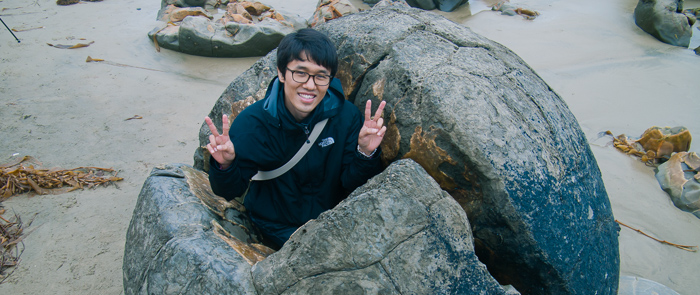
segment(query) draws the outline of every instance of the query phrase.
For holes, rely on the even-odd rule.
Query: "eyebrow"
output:
[[[309,68],[308,68],[304,66],[299,65],[292,69],[296,71],[299,70],[303,70],[309,74]],[[323,67],[324,68],[320,71],[315,74],[318,74],[330,75],[330,72]]]

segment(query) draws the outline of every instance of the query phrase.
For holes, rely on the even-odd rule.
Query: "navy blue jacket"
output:
[[[233,121],[229,134],[234,146],[236,156],[231,166],[222,171],[214,159],[210,161],[209,179],[214,193],[230,200],[243,194],[250,184],[250,189],[244,202],[245,207],[255,218],[298,227],[336,205],[350,192],[381,171],[379,149],[369,160],[357,152],[358,136],[363,123],[362,115],[357,107],[345,100],[339,80],[334,78],[323,100],[302,122],[297,122],[284,105],[284,85],[276,77],[269,85],[265,98],[246,108]],[[276,169],[289,161],[306,141],[315,123],[329,117],[327,125],[307,154],[288,172],[272,180],[249,182],[252,177],[258,170],[267,171]]]

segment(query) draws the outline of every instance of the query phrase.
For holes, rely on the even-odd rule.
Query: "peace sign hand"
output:
[[[382,141],[386,131],[386,126],[383,126],[383,120],[382,115],[386,102],[382,101],[373,117],[371,117],[371,100],[367,100],[365,111],[365,117],[363,126],[359,133],[358,142],[359,147],[362,153],[369,155],[375,151],[378,148]]]
[[[222,115],[222,121],[223,129],[221,134],[219,134],[211,119],[209,117],[205,117],[205,121],[209,128],[212,134],[209,137],[210,143],[206,147],[213,158],[221,165],[221,169],[227,169],[231,164],[235,158],[235,150],[229,136],[229,131],[230,127],[227,115]]]

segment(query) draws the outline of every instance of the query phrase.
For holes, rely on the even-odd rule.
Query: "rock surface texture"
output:
[[[249,242],[255,235],[242,231],[247,219],[238,212],[238,217],[225,213],[221,216],[215,212],[228,212],[226,202],[202,198],[202,186],[206,186],[206,175],[185,165],[175,164],[155,168],[142,189],[127,235],[123,273],[125,294],[367,294],[519,294],[514,290],[507,291],[491,276],[475,254],[470,227],[465,213],[456,201],[431,178],[420,165],[411,160],[402,160],[394,163],[336,207],[301,227],[280,251],[267,257],[272,251],[263,247],[253,249]]]
[[[403,160],[394,163],[381,174],[372,179],[333,209],[320,215],[318,219],[310,221],[295,232],[281,250],[255,265],[252,269],[253,280],[259,294],[507,294],[478,260],[474,252],[468,220],[463,210],[418,164],[410,160]]]
[[[659,182],[662,189],[668,193],[675,206],[683,210],[692,213],[700,219],[700,174],[697,173],[700,171],[700,158],[695,152],[679,152],[673,154],[669,160],[658,166],[656,174],[656,177]]]
[[[561,98],[518,56],[506,48],[436,14],[393,4],[333,20],[316,27],[330,36],[337,46],[340,60],[338,77],[342,82],[347,98],[363,108],[366,99],[372,99],[375,109],[381,99],[388,101],[384,114],[388,129],[383,144],[384,162],[388,164],[402,158],[415,159],[466,211],[473,232],[476,253],[502,285],[511,284],[524,294],[616,294],[619,275],[618,231],[596,161],[575,118]],[[267,84],[275,76],[274,51],[232,82],[222,95],[209,115],[220,127],[222,114],[235,115],[245,106],[263,97]],[[205,170],[208,157],[202,148],[195,153],[195,167]],[[200,133],[200,145],[206,145],[209,130],[204,123]]]
[[[189,13],[185,14],[181,10],[187,10],[191,8],[179,8],[174,5],[192,5],[191,1],[167,1],[176,2],[161,9],[159,20],[164,22],[149,32],[148,37],[155,42],[157,46],[176,51],[194,55],[217,57],[237,57],[262,56],[276,48],[283,37],[296,30],[308,27],[307,21],[299,17],[280,13],[268,7],[263,11],[256,11],[252,6],[253,2],[249,2],[251,12],[241,9],[242,5],[235,1],[224,1],[211,8],[211,3],[203,1],[194,7],[204,11],[203,7],[214,9],[218,8],[227,10],[222,18],[214,20],[212,16],[204,13],[197,14]],[[174,18],[173,15],[183,14],[183,18]]]
[[[644,31],[650,34],[661,41],[672,45],[685,47],[689,46],[692,33],[693,20],[688,16],[683,13],[683,0],[640,0],[637,5],[634,12],[635,23]]]
[[[249,241],[250,235],[234,226],[211,210],[192,192],[185,175],[186,165],[174,164],[154,169],[144,185],[138,199],[127,234],[123,265],[124,294],[256,294],[250,271],[251,264],[228,243],[218,235],[214,222],[228,228],[227,232],[243,241]],[[236,220],[238,224],[246,224],[245,219],[229,215],[229,219]],[[240,211],[233,214],[240,215]]]

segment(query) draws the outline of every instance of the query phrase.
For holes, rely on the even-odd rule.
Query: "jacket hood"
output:
[[[268,86],[265,97],[265,101],[263,105],[264,113],[267,114],[268,122],[276,126],[288,129],[297,129],[301,124],[312,126],[321,120],[335,116],[341,111],[345,100],[341,84],[339,79],[333,78],[323,99],[309,116],[301,122],[297,122],[286,108],[284,102],[284,83],[280,82],[279,78],[276,76]]]

